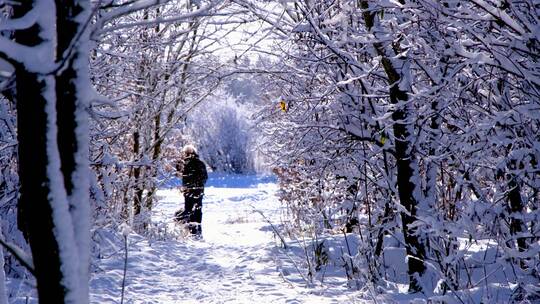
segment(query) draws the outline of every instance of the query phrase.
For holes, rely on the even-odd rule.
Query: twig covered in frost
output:
[[[347,235],[346,231],[344,229],[342,230],[344,237],[344,239],[346,244],[348,255],[349,261],[350,259],[351,271],[351,276],[353,276],[356,274],[357,270],[355,266],[352,258],[352,254]],[[357,284],[357,288],[359,289],[359,287]]]
[[[310,285],[310,283],[308,279],[304,276],[298,265],[294,260],[288,253],[286,250],[281,251],[287,256],[292,263],[295,268],[300,275],[301,277],[307,285]]]
[[[26,254],[23,250],[16,245],[10,242],[7,242],[1,238],[0,239],[0,244],[6,248],[21,264],[23,266],[28,269],[29,272],[33,275],[35,275],[35,270],[33,264],[32,258]]]
[[[302,234],[303,251],[305,255],[305,258],[308,269],[308,277],[309,281],[308,284],[313,283],[313,275],[314,277],[313,271],[314,273],[313,269],[307,249],[308,246],[307,246],[304,235]]]
[[[0,304],[8,304],[8,301],[7,296],[5,283],[6,281],[4,269],[4,257],[3,252],[0,248]],[[2,228],[0,225],[0,239],[2,235]]]
[[[288,249],[288,247],[284,239],[281,235],[277,229],[272,223],[264,214],[263,212],[257,209],[253,206],[251,206],[254,210],[256,212],[260,214],[266,222],[270,225],[272,229],[276,234],[279,238],[282,243],[284,249]]]
[[[130,232],[130,228],[127,224],[123,223],[120,227],[121,232],[124,238],[124,248],[125,252],[124,261],[123,275],[121,293],[121,299],[120,303],[122,304],[124,300],[125,291],[126,279],[128,260],[128,236]]]

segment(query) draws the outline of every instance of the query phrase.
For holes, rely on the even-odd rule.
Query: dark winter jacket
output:
[[[188,191],[195,190],[200,190],[202,191],[208,177],[206,169],[206,165],[200,160],[196,154],[188,157],[184,159],[184,165],[182,173],[182,184],[184,188]]]

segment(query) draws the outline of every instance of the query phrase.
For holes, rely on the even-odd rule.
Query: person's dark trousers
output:
[[[189,193],[184,196],[185,202],[185,212],[189,217],[189,229],[191,234],[196,235],[202,235],[201,221],[202,223],[202,201],[203,195],[201,191],[196,193]]]
[[[192,211],[190,214],[190,226],[189,224],[190,233],[194,235],[198,235],[198,236],[202,235],[202,229],[201,225],[202,219],[202,198],[200,198],[197,203],[196,201],[195,203]]]

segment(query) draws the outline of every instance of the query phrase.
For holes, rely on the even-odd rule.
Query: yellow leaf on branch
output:
[[[287,110],[287,103],[286,105],[285,101],[281,100],[280,103],[280,107],[283,112],[286,112]]]

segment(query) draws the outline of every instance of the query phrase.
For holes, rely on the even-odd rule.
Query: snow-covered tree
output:
[[[526,274],[536,267],[538,259],[522,259],[537,254],[537,249],[531,250],[527,239],[537,239],[538,232],[529,220],[537,217],[537,177],[528,170],[538,168],[535,133],[538,128],[538,64],[538,41],[534,29],[538,23],[533,4],[527,1],[520,3],[473,1],[408,1],[386,2],[362,1],[290,1],[280,8],[244,3],[253,13],[271,25],[279,42],[274,52],[284,55],[280,66],[291,76],[275,75],[275,98],[269,100],[267,111],[268,154],[274,155],[283,187],[282,198],[294,206],[296,214],[340,225],[342,216],[327,219],[329,214],[339,215],[338,210],[354,213],[370,246],[362,247],[380,258],[385,233],[395,234],[398,226],[408,260],[409,289],[430,294],[435,288],[433,282],[439,281],[440,290],[460,289],[459,271],[467,266],[456,262],[460,255],[458,239],[469,233],[477,238],[504,236],[499,242],[512,248],[504,249],[505,254],[522,261]],[[478,236],[470,221],[496,231]],[[487,212],[486,205],[499,206],[496,213]],[[479,210],[490,218],[475,219]],[[336,191],[329,196],[325,186]],[[375,270],[374,281],[381,276]]]
[[[18,175],[20,183],[18,210],[20,217],[19,225],[28,239],[32,252],[32,261],[27,261],[36,277],[40,301],[60,303],[69,302],[83,303],[88,301],[89,224],[88,171],[87,115],[85,110],[89,102],[90,94],[87,67],[88,22],[92,11],[89,2],[73,1],[58,3],[51,1],[26,1],[19,3],[10,3],[11,12],[1,25],[5,33],[0,39],[0,57],[13,66],[14,92],[10,97],[16,103],[18,156]]]
[[[197,3],[197,9],[191,9],[191,3],[187,4],[188,10],[176,10],[169,15],[169,19],[151,18],[145,14],[150,8],[168,1],[105,2],[36,0],[32,1],[13,1],[0,3],[5,16],[0,24],[0,61],[8,63],[9,69],[2,69],[3,74],[12,69],[7,81],[2,81],[4,96],[16,104],[17,168],[20,186],[18,203],[19,225],[30,245],[32,260],[14,252],[36,277],[38,295],[41,303],[88,303],[88,267],[90,251],[90,152],[89,133],[90,129],[89,110],[94,104],[106,103],[106,98],[95,93],[89,70],[89,59],[96,41],[108,33],[120,31],[144,24],[170,24],[176,22],[194,23],[197,16],[208,15],[216,3]],[[143,20],[131,22],[123,17],[143,10]],[[143,69],[142,74],[152,68],[142,63],[134,69]],[[145,83],[144,89],[152,89],[152,83]],[[157,137],[162,136],[159,131],[153,132]],[[7,123],[11,118],[2,116]],[[6,113],[3,102],[2,114]],[[1,130],[13,130],[9,127]],[[2,171],[11,169],[2,167]]]
[[[226,4],[186,1],[172,3],[125,16],[119,22],[132,22],[138,26],[125,29],[97,32],[102,35],[92,61],[92,76],[101,94],[116,102],[96,103],[92,109],[94,122],[92,133],[94,140],[92,157],[94,166],[98,172],[98,187],[103,189],[109,215],[119,215],[130,222],[134,220],[143,227],[148,224],[148,213],[155,199],[154,194],[161,180],[171,178],[171,170],[180,157],[181,146],[187,142],[186,134],[182,134],[186,118],[191,111],[206,100],[220,85],[219,70],[222,64],[209,55],[216,50],[215,41],[224,35],[220,21],[212,19],[212,11],[226,9]],[[184,20],[177,16],[204,14],[197,17]]]

